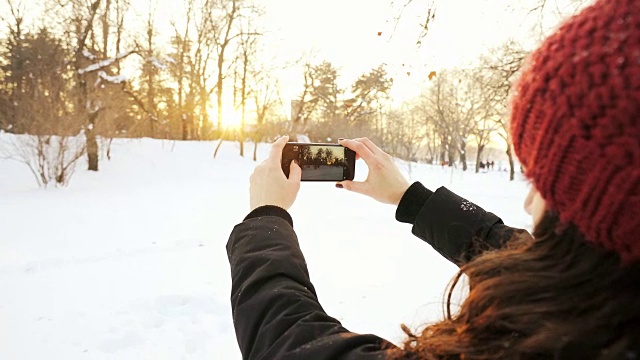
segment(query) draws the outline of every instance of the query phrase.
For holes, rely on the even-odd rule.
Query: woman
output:
[[[409,184],[398,171],[391,158],[368,139],[341,140],[341,144],[356,151],[370,169],[366,182],[342,182],[336,185],[397,206],[396,219],[413,224],[413,233],[461,268],[451,288],[463,273],[469,280],[469,294],[458,311],[414,334],[407,329],[408,340],[399,348],[376,336],[350,333],[324,311],[318,301],[292,226],[293,222],[286,210],[294,203],[300,184],[300,168],[293,162],[288,180],[280,169],[281,152],[287,137],[275,141],[269,158],[257,167],[251,178],[251,213],[234,228],[227,245],[233,282],[231,298],[237,337],[244,359],[640,359],[640,159],[640,0],[601,0],[568,21],[531,56],[515,89],[511,112],[511,134],[517,154],[533,187],[524,204],[535,224],[533,235],[505,226],[499,218],[443,188],[432,192],[419,183]]]

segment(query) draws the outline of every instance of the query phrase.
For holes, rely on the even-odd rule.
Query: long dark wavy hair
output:
[[[425,327],[415,335],[407,328],[402,327],[409,336],[403,347],[392,352],[392,359],[461,359],[465,360],[496,359],[629,359],[640,359],[640,264],[622,264],[617,254],[605,252],[590,245],[573,225],[562,225],[555,213],[547,212],[534,231],[533,238],[527,235],[514,237],[505,248],[484,253],[462,267],[448,289],[445,305],[445,320]],[[451,307],[453,290],[464,276],[468,277],[469,293],[456,313],[452,314]]]

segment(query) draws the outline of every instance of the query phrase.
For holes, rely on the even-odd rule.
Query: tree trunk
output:
[[[507,143],[507,149],[506,154],[507,152],[510,168],[510,181],[512,181],[516,178],[515,177],[514,160],[513,159],[512,148],[510,143]]]
[[[88,171],[99,171],[98,164],[99,164],[98,159],[98,145],[95,133],[93,129],[86,129],[85,133],[87,145],[88,165]]]
[[[467,151],[464,150],[460,151],[460,161],[462,162],[463,170],[464,171],[468,170],[467,169],[466,152]]]
[[[253,159],[253,161],[257,161],[257,151],[258,145],[258,141],[256,138],[256,141],[254,142]]]
[[[181,116],[182,124],[182,140],[188,140],[189,135],[188,134],[188,128],[187,119],[187,115],[183,113]]]
[[[241,84],[241,123],[239,131],[240,151],[240,156],[244,157],[244,140],[245,142],[244,134],[246,111],[247,85],[248,63],[248,57],[246,53],[244,54],[243,69]]]
[[[149,135],[151,138],[155,138],[155,129],[154,122],[152,117],[148,115],[149,121]]]
[[[88,125],[85,129],[85,133],[87,149],[88,163],[88,171],[97,171],[99,170],[98,166],[99,160],[98,156],[99,148],[95,131],[95,125],[99,110],[89,114]]]
[[[460,140],[460,143],[458,148],[459,150],[460,160],[462,164],[463,167],[463,171],[465,171],[469,168],[467,167],[466,154],[466,140],[463,136]]]
[[[483,145],[478,146],[475,168],[475,173],[479,173],[481,157],[483,151],[485,146]]]
[[[214,151],[214,156],[213,154],[214,159],[215,159],[222,144],[224,139],[223,135],[221,135],[221,136],[216,147]]]
[[[108,160],[111,160],[111,147],[113,139],[113,137],[112,136],[109,140],[107,148],[106,155]]]
[[[449,167],[450,167],[454,166],[455,156],[455,151],[453,148],[453,146],[449,146],[448,155],[448,163]]]
[[[217,70],[218,70],[216,86],[217,108],[217,127],[220,134],[222,135],[223,107],[222,109],[223,103],[223,74],[224,48],[223,48],[219,57],[218,62],[218,66]]]

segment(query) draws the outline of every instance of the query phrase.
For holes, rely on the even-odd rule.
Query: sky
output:
[[[266,9],[265,21],[267,28],[272,29],[273,33],[269,40],[274,43],[274,52],[296,56],[304,53],[315,63],[325,60],[332,62],[339,70],[340,77],[339,82],[343,87],[347,87],[360,75],[382,64],[386,64],[387,70],[394,79],[394,89],[402,90],[393,97],[403,98],[418,90],[420,81],[425,77],[424,73],[432,68],[439,67],[445,63],[457,62],[469,57],[469,51],[456,51],[454,47],[446,47],[432,39],[428,39],[422,49],[415,44],[419,34],[421,20],[414,15],[417,12],[423,14],[425,10],[419,6],[413,6],[406,11],[395,29],[396,19],[401,9],[384,0],[362,0],[342,1],[338,0],[310,1],[270,0],[264,2]],[[285,72],[285,78],[291,78],[290,83],[285,85],[284,93],[293,97],[299,90],[298,78],[302,78],[302,70],[300,66],[293,66]],[[441,11],[446,16],[448,4]],[[449,41],[454,44],[458,42],[451,37]],[[429,53],[424,50],[428,47],[434,50]],[[437,57],[432,56],[434,52],[440,53]]]
[[[401,13],[403,1],[377,0],[294,0],[268,0],[263,2],[266,9],[265,18],[266,27],[273,32],[267,39],[273,46],[274,53],[296,57],[303,53],[310,54],[315,61],[329,60],[340,69],[342,86],[349,86],[359,75],[384,63],[394,80],[395,97],[402,99],[418,95],[429,72],[447,67],[460,66],[471,62],[488,49],[498,45],[510,36],[526,37],[526,24],[522,25],[523,14],[519,9],[509,5],[509,1],[499,0],[456,0],[438,1],[436,18],[421,46],[416,45],[427,8],[428,1],[415,1],[403,11],[398,23],[396,19]],[[302,77],[301,67],[292,67],[285,77],[291,78],[291,87],[285,91],[292,96],[299,92],[299,82]]]
[[[421,46],[416,45],[429,1],[423,0],[414,0],[403,10],[404,0],[261,0],[260,5],[265,9],[261,21],[265,31],[262,41],[265,47],[265,60],[290,65],[276,74],[281,78],[282,96],[288,99],[294,98],[301,91],[304,62],[318,63],[327,60],[339,69],[339,82],[342,87],[347,87],[356,80],[358,76],[384,63],[389,73],[394,79],[393,97],[402,100],[417,95],[420,91],[429,72],[448,67],[462,66],[471,62],[488,49],[498,45],[510,37],[529,38],[532,18],[526,14],[527,5],[514,5],[509,0],[437,0],[436,21],[431,24],[427,37],[423,39]],[[161,30],[170,31],[168,27],[169,21],[182,13],[181,1],[158,0],[157,17]],[[138,12],[144,15],[147,9],[137,7]],[[137,0],[143,3],[147,0]]]
[[[482,54],[512,38],[518,39],[525,47],[534,47],[542,35],[534,29],[539,19],[536,14],[528,14],[534,0],[519,1],[499,0],[436,0],[436,17],[421,45],[416,45],[430,0],[414,0],[405,8],[406,0],[264,0],[265,15],[263,20],[268,31],[264,40],[269,43],[274,57],[278,56],[290,62],[306,54],[305,59],[315,64],[327,59],[339,69],[341,87],[348,87],[362,74],[384,63],[394,83],[391,95],[397,103],[415,97],[423,90],[429,73],[445,68],[469,66]],[[300,93],[302,84],[302,65],[288,67],[282,73],[284,98],[295,98]],[[553,28],[562,17],[557,13],[571,12],[570,0],[552,0],[544,18],[545,30]]]

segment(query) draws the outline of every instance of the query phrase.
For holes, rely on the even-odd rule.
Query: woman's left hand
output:
[[[250,178],[250,205],[251,211],[263,205],[274,205],[287,210],[293,205],[300,187],[302,170],[295,162],[291,162],[289,178],[287,179],[281,167],[282,155],[283,149],[288,140],[288,136],[285,135],[277,140],[272,146],[269,157],[256,167]]]

